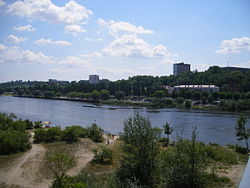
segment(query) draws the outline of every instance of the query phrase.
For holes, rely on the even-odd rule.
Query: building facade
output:
[[[196,90],[198,90],[208,92],[220,92],[220,87],[213,85],[176,85],[178,86],[174,86],[174,91],[177,92],[183,89]]]
[[[176,75],[174,76],[181,74],[185,72],[189,72],[190,70],[190,64],[184,64],[183,62],[181,63],[177,63],[173,65],[173,75]]]
[[[95,84],[99,83],[100,79],[99,81],[99,75],[89,75],[89,83],[91,84]]]

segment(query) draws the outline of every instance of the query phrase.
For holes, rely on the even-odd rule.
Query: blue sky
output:
[[[213,0],[205,1],[191,0],[187,1],[181,0],[140,0],[136,1],[130,0],[123,1],[119,0],[62,0],[58,1],[48,0],[21,0],[15,1],[0,0],[0,82],[15,80],[46,80],[50,78],[62,80],[77,80],[88,79],[89,74],[98,74],[102,78],[106,78],[111,80],[126,79],[130,76],[139,75],[150,75],[159,76],[172,74],[173,63],[182,61],[191,64],[191,70],[205,71],[210,65],[250,67],[250,0]]]

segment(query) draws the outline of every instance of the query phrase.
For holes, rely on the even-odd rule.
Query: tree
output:
[[[124,99],[125,95],[123,91],[119,91],[115,93],[115,99],[116,97],[119,101],[120,100]]]
[[[88,137],[95,142],[101,142],[102,140],[102,138],[103,130],[99,127],[98,126],[96,123],[94,123],[90,126],[92,127],[88,127]]]
[[[73,127],[74,128],[70,127],[67,127],[66,129],[62,131],[62,133],[61,140],[66,141],[66,142],[71,144],[78,141],[78,137],[79,135],[75,128]]]
[[[162,90],[158,90],[154,92],[154,96],[157,98],[162,98],[166,96],[165,92]]]
[[[237,124],[235,128],[236,132],[236,136],[238,137],[238,140],[245,140],[246,146],[248,151],[249,151],[248,140],[248,139],[250,136],[250,128],[248,128],[246,127],[247,119],[245,116],[241,115],[240,116],[238,119]]]
[[[158,134],[155,134],[155,130],[151,126],[150,121],[144,117],[139,115],[138,112],[124,121],[124,132],[121,138],[125,143],[123,147],[124,156],[118,169],[116,173],[117,178],[123,186],[121,187],[127,187],[127,182],[133,182],[131,183],[139,182],[136,184],[145,187],[154,187],[158,182],[157,180],[158,176],[156,175],[157,169],[157,159],[159,152],[159,148],[157,140],[158,140]]]
[[[110,98],[110,94],[108,90],[104,89],[105,90],[101,90],[100,94],[100,98],[103,100],[106,100]]]
[[[65,154],[60,153],[56,153],[54,154],[48,155],[47,158],[46,162],[49,168],[52,172],[56,178],[56,179],[53,183],[52,187],[55,188],[61,188],[63,184],[63,179],[66,175],[67,170],[68,170],[75,166],[76,162],[75,164],[74,158]]]
[[[169,137],[172,133],[174,130],[175,129],[171,127],[169,123],[165,123],[167,124],[163,125],[163,128],[164,132],[167,136],[167,141],[166,146],[168,146],[169,142]]]
[[[185,107],[187,108],[191,108],[191,102],[189,101],[185,101]]]
[[[204,145],[197,143],[196,138],[197,132],[195,128],[192,133],[192,141],[182,139],[181,137],[178,137],[174,148],[170,148],[172,149],[163,151],[161,156],[162,164],[162,170],[161,174],[163,175],[164,185],[165,187],[176,188],[180,188],[184,187],[189,188],[199,188],[204,187],[206,183],[206,179],[207,175],[205,170],[206,166],[206,153],[204,149]]]

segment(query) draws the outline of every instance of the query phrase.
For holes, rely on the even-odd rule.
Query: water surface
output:
[[[40,120],[45,121],[50,121],[54,124],[60,125],[63,127],[73,125],[80,125],[86,127],[95,122],[106,131],[116,134],[123,131],[123,124],[124,120],[136,112],[137,112],[149,118],[153,126],[161,128],[164,123],[169,122],[175,129],[172,138],[174,138],[177,132],[183,134],[181,135],[190,139],[192,128],[196,126],[199,131],[198,140],[208,143],[210,142],[222,144],[231,144],[240,143],[236,140],[234,127],[237,121],[238,116],[237,114],[221,113],[211,113],[192,110],[166,109],[151,109],[143,107],[130,107],[107,105],[96,106],[96,105],[84,102],[43,99],[27,98],[4,96],[0,96],[0,112],[7,113],[15,113],[19,118],[28,119],[35,121]],[[247,125],[250,126],[249,116]]]

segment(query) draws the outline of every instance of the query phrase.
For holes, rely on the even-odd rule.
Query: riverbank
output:
[[[143,99],[139,100],[127,99],[120,100],[116,99],[101,100],[97,100],[82,98],[75,98],[64,96],[47,98],[43,97],[25,96],[20,96],[8,94],[9,95],[0,95],[3,96],[22,97],[27,98],[44,99],[57,100],[74,101],[90,103],[98,106],[103,104],[108,105],[113,105],[137,107],[143,107],[157,109],[183,109],[187,110],[189,109],[198,110],[206,112],[230,113],[250,115],[250,110],[236,111],[235,109],[234,111],[230,110],[225,110],[220,107],[219,104],[202,104],[200,100],[196,101],[189,100],[191,105],[188,108],[185,103],[185,102],[181,103],[181,104],[177,102],[172,98],[164,98],[160,99],[156,98],[147,99],[147,100]]]

